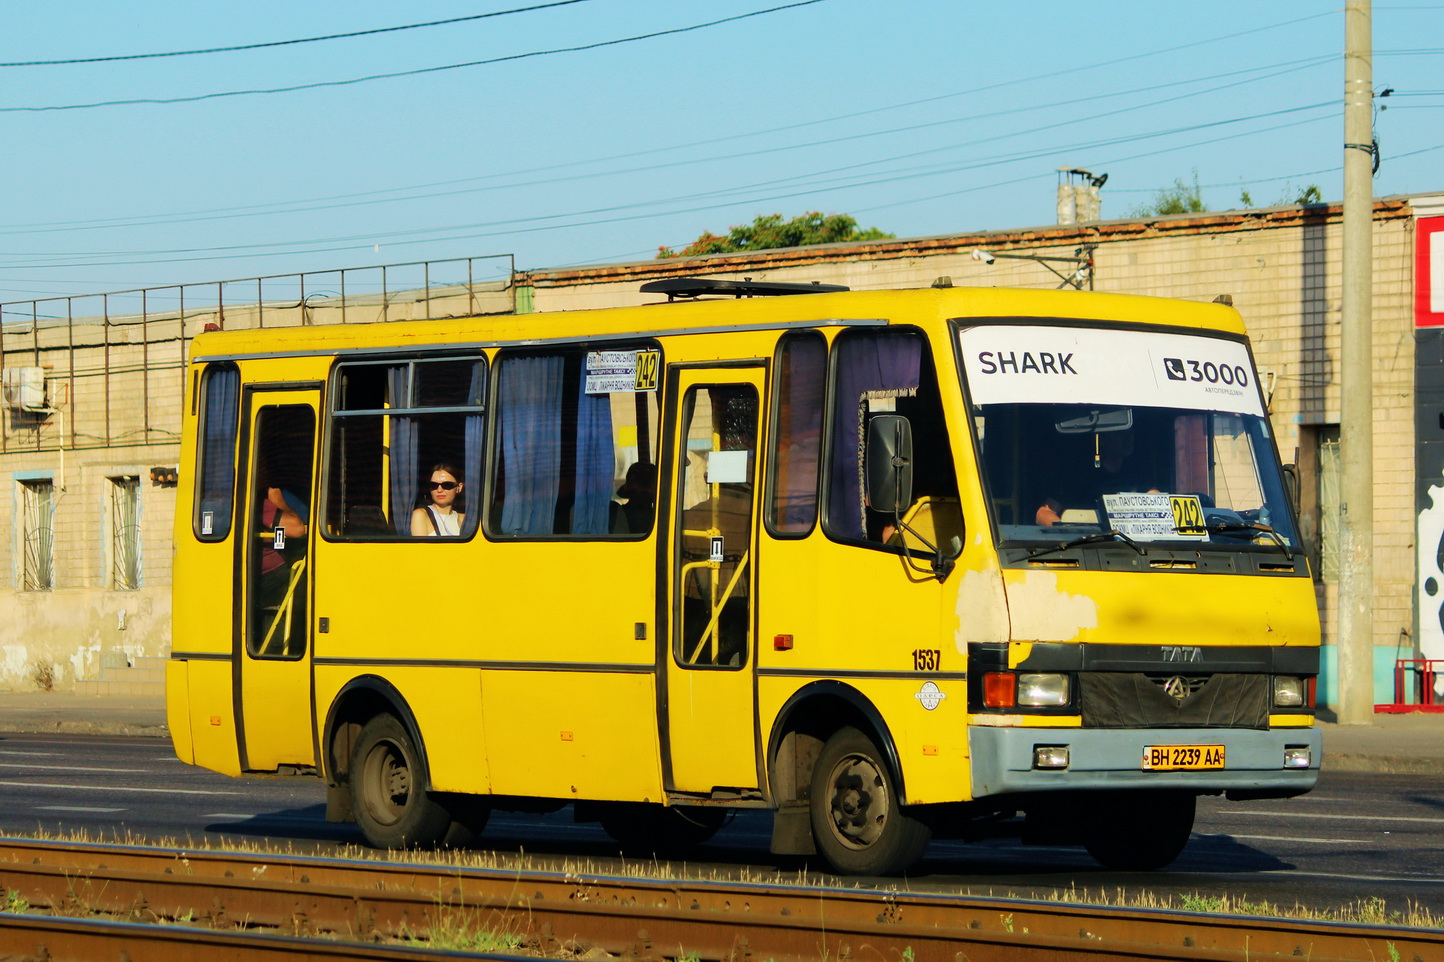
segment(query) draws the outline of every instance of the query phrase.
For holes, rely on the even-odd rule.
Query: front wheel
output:
[[[1104,795],[1091,799],[1085,809],[1084,821],[1085,848],[1105,868],[1123,871],[1151,871],[1165,867],[1179,856],[1190,838],[1195,817],[1196,798],[1193,794],[1172,792],[1136,792]]]
[[[849,727],[839,730],[825,743],[814,767],[810,795],[811,820],[816,848],[838,872],[845,874],[886,875],[902,873],[920,858],[930,838],[930,829],[904,811],[882,754],[869,737],[857,729]]]
[[[350,780],[356,821],[369,845],[379,848],[397,849],[432,847],[445,839],[452,826],[451,814],[426,791],[428,775],[417,747],[403,725],[393,716],[384,713],[372,719],[362,728],[351,759]]]

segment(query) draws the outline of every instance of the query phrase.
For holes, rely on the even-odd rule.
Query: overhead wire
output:
[[[170,256],[165,260],[227,259],[238,255],[216,253],[222,251],[247,250],[246,256],[276,256],[282,254],[327,252],[338,248],[295,250],[308,245],[366,241],[366,246],[380,242],[392,246],[470,238],[432,236],[418,240],[400,240],[419,233],[438,234],[623,212],[647,207],[704,200],[777,185],[772,181],[672,197],[554,214],[434,227],[405,229],[262,244],[128,252],[155,255],[206,254],[201,258]],[[1059,147],[1048,147],[1011,155],[877,177],[868,180],[832,186],[805,186],[751,201],[770,202],[818,193],[915,179],[1019,162],[1059,152]],[[1255,120],[1267,119],[1336,105],[1331,101],[1286,108],[1230,119],[1098,140],[1071,150],[1129,143]],[[18,265],[34,269],[85,266],[133,266],[151,261],[120,261],[102,262],[70,260],[64,263]],[[650,213],[648,217],[707,211],[735,203],[729,203]],[[75,258],[113,256],[122,252],[64,255]],[[265,252],[264,247],[287,246],[292,250]],[[524,233],[528,230],[502,230],[499,234]],[[614,222],[625,222],[636,217],[615,217]],[[614,221],[588,221],[578,226]]]
[[[687,144],[635,151],[582,161],[573,161],[480,177],[420,185],[413,188],[390,188],[380,191],[423,189],[490,178],[553,170],[700,146],[775,133],[865,116],[879,112],[901,109],[1001,88],[1129,62],[1290,26],[1332,14],[1320,13],[1250,29],[1114,59],[990,84],[965,90],[892,105],[738,134],[692,142]],[[340,199],[376,193],[369,191],[358,194],[343,194],[321,199]],[[223,208],[218,211],[204,211],[196,213],[228,212],[234,208]],[[1308,61],[1294,61],[1272,66],[1287,66]],[[1306,59],[1312,61],[1331,59],[1331,56]],[[283,203],[311,203],[307,200]],[[1216,75],[1222,78],[1231,74]],[[27,226],[52,226],[48,225],[22,225]],[[257,205],[263,207],[277,205]]]
[[[14,68],[92,64],[167,58],[247,51],[330,41],[449,25],[590,2],[590,0],[553,0],[549,2],[511,9],[411,24],[352,31],[303,38],[172,51],[79,58],[0,62],[0,68]]]
[[[449,71],[548,56],[592,50],[692,32],[782,11],[814,5],[828,0],[795,0],[790,3],[682,27],[659,30],[632,36],[569,46],[506,55],[475,61],[374,74],[341,80],[321,81],[264,88],[253,88],[174,97],[134,98],[61,105],[0,107],[0,113],[33,113],[84,110],[106,107],[190,103],[243,96],[256,96],[349,86],[375,81],[433,74]]]
[[[1090,65],[1059,71],[1055,71],[1049,74],[1041,74],[1034,77],[1013,81],[1007,81],[976,88],[970,91],[960,92],[953,94],[944,95],[917,101],[911,101],[904,105],[895,105],[898,106],[914,106],[921,104],[956,96],[961,96],[967,93],[971,93],[991,89],[995,87],[1027,82],[1034,79],[1047,78],[1070,73],[1074,73],[1097,66],[1120,63],[1142,58],[1148,56],[1155,56],[1172,50],[1176,50],[1225,39],[1230,39],[1265,30],[1319,18],[1318,17],[1330,15],[1326,13],[1323,13],[1301,18],[1290,21],[1286,21],[1282,24],[1272,25],[1238,33],[1228,35],[1227,37],[1213,38],[1182,45],[1163,51],[1150,51],[1143,54],[1122,58],[1118,58],[1114,60],[1106,62],[1106,64]],[[695,26],[674,31],[664,31],[653,34],[649,34],[634,38],[626,38],[621,40],[611,41],[595,45],[590,45],[574,48],[559,48],[553,51],[537,51],[527,54],[516,55],[512,57],[504,58],[499,58],[489,61],[478,61],[471,64],[459,64],[436,68],[430,68],[420,71],[409,71],[391,75],[377,75],[371,78],[358,78],[348,81],[331,82],[315,85],[303,85],[294,89],[303,89],[308,86],[320,86],[337,85],[361,82],[368,79],[379,79],[389,76],[398,76],[416,72],[432,72],[438,70],[451,69],[455,69],[466,66],[471,66],[486,63],[492,63],[507,59],[519,59],[529,56],[540,56],[548,53],[561,52],[568,52],[573,50],[586,49],[591,49],[595,46],[603,46],[612,44],[629,42],[636,39],[646,39],[653,36],[661,36],[667,33],[684,32],[687,30],[698,29],[705,27],[727,22],[734,19],[741,19],[746,17],[759,15],[793,7],[809,5],[811,3],[820,2],[820,0],[807,0],[803,3],[794,3],[781,7],[777,7],[762,11],[757,11],[737,17],[711,22],[707,24],[700,24]],[[683,145],[683,147],[655,148],[647,151],[633,152],[627,155],[617,155],[617,158],[628,156],[638,156],[643,154],[660,152],[666,150],[684,149],[687,146],[702,146],[723,140],[736,139],[749,136],[757,136],[766,133],[811,126],[821,123],[829,122],[826,120],[814,120],[779,128],[773,128],[772,131],[761,131],[748,134],[733,135],[727,138],[714,138],[708,141],[698,141],[691,145]],[[769,152],[780,150],[793,149],[800,149],[806,147],[833,142],[839,142],[843,140],[852,140],[870,136],[882,136],[889,133],[894,134],[901,131],[905,131],[913,129],[919,129],[926,126],[934,126],[942,123],[951,122],[960,122],[956,120],[948,121],[934,122],[933,124],[917,125],[912,127],[898,128],[894,130],[874,132],[867,134],[860,134],[850,135],[830,141],[818,141],[807,144],[781,147],[777,148],[770,148]],[[932,176],[938,173],[952,172],[958,169],[968,169],[955,167],[928,173],[899,174],[895,177],[885,179],[881,181],[877,180],[845,185],[838,187],[833,187],[825,188],[831,190],[844,189],[847,187],[865,186],[872,183],[887,182],[888,179],[906,179],[911,176]],[[387,243],[392,245],[425,243],[434,242],[444,242],[449,240],[462,239],[460,238],[447,238],[441,239],[430,238],[421,240],[392,240]],[[477,225],[456,225],[447,228],[423,229],[419,229],[404,233],[416,233],[422,230],[434,230],[445,231],[465,229],[473,229],[477,227],[488,226],[484,224]],[[875,108],[867,111],[860,111],[845,115],[834,119],[849,119],[894,108]],[[786,178],[783,180],[797,180],[809,177],[816,177],[826,173],[836,173],[843,169],[839,168],[832,171],[824,172],[814,172],[810,174],[798,175],[792,178]],[[337,250],[358,249],[359,247],[370,246],[370,244],[366,244],[353,247],[329,248],[318,250],[312,250],[304,252],[306,253],[321,253],[327,250]],[[526,230],[540,230],[557,229],[558,227],[577,226],[586,226],[583,224],[571,224],[569,225],[546,225]],[[623,208],[639,206],[646,206],[650,205],[654,206],[658,203],[673,203],[678,200],[674,198],[666,201],[654,201],[646,202],[641,205],[623,205]],[[697,160],[681,161],[675,163],[679,164],[707,162],[709,160],[724,159],[722,158],[701,158]],[[1061,126],[1066,125],[1067,121],[1056,125],[1048,125],[1047,127],[1035,128],[1034,131],[1025,131],[1011,136],[1017,136],[1029,132],[1035,132],[1038,130],[1049,129],[1055,126]],[[725,192],[728,193],[751,189],[761,185],[749,185],[744,187],[730,188]],[[551,215],[555,217],[578,216],[588,216],[593,212],[587,211],[575,212],[569,215]],[[1265,131],[1255,131],[1242,134],[1230,135],[1227,137],[1217,139],[1231,139],[1242,136],[1251,136],[1255,133],[1261,133]],[[561,165],[551,165],[551,168],[570,166],[575,166],[580,164],[589,163],[588,161],[576,161]],[[316,239],[311,241],[284,242],[287,243],[326,243],[327,239]],[[264,256],[279,256],[286,253],[297,253],[294,251],[278,251]],[[425,188],[389,188],[388,192],[405,190],[422,189]],[[386,198],[387,201],[394,200],[399,200],[422,199],[414,197],[404,197],[402,198]],[[653,213],[639,216],[660,216],[676,212],[670,212]],[[518,219],[510,222],[495,222],[499,225],[507,223],[519,223],[530,219]],[[1425,148],[1424,151],[1415,151],[1408,154],[1396,155],[1399,156],[1408,156],[1413,153],[1419,153],[1438,148]],[[235,91],[228,95],[238,95],[253,92],[251,91]],[[850,165],[854,167],[867,166],[872,166],[881,161],[875,161],[870,164]],[[612,172],[604,172],[600,174],[579,175],[589,177],[606,175]],[[952,192],[957,193],[967,192],[974,189],[987,189],[984,187],[970,188],[964,191]],[[1122,108],[1118,111],[1114,111],[1109,113],[1116,113],[1131,109],[1140,109],[1136,107],[1134,108]],[[1159,132],[1148,136],[1162,136],[1171,132]],[[482,178],[467,178],[460,182],[474,181]],[[1097,98],[1077,98],[1076,101],[1080,102],[1084,100],[1099,99]],[[1417,51],[1400,51],[1401,54],[1413,54]],[[1163,151],[1167,150],[1184,149],[1181,147],[1175,147],[1171,148],[1164,148]],[[894,156],[887,159],[893,162],[901,158]],[[517,233],[526,231],[503,231],[499,233]],[[1320,61],[1333,58],[1311,58],[1312,60]],[[1096,143],[1091,145],[1085,145],[1082,149],[1098,146]],[[509,176],[504,174],[488,175],[490,177]],[[277,213],[292,213],[296,211],[273,211]],[[73,105],[77,108],[85,106],[100,106],[98,105]],[[1176,84],[1155,85],[1157,87],[1178,85]],[[280,92],[288,88],[276,88],[275,92]],[[1315,120],[1300,121],[1299,123],[1306,123],[1315,122]],[[1112,142],[1125,142],[1129,138],[1125,138]],[[1193,128],[1178,128],[1178,130],[1199,129],[1195,127]],[[1020,157],[1017,159],[1031,159],[1031,154],[1026,157]],[[105,266],[100,264],[93,264],[91,265],[80,265],[83,266]],[[1237,122],[1238,119],[1231,121],[1221,121],[1221,123]],[[1027,178],[1020,178],[1019,180],[1035,179],[1031,176]],[[258,245],[239,245],[243,247],[253,247]],[[1006,160],[999,160],[994,163],[1006,163]],[[591,223],[606,223],[609,221],[601,221],[599,222],[588,222]],[[0,108],[0,112],[4,112],[8,108]],[[206,98],[195,98],[198,99],[208,99],[211,95],[206,95]],[[1144,156],[1148,156],[1148,154],[1141,154],[1134,157]],[[863,208],[862,210],[877,209],[875,208]],[[439,195],[428,195],[431,196],[446,196],[446,194]],[[1317,107],[1322,105],[1310,105],[1310,107]],[[1196,94],[1180,95],[1183,96],[1192,96]],[[703,209],[717,209],[714,207],[710,208],[700,208]],[[203,249],[186,249],[199,251]],[[1108,140],[1100,143],[1111,143]],[[1059,148],[1057,149],[1075,149],[1074,148]],[[1267,178],[1259,182],[1267,182]],[[252,254],[244,256],[260,256]],[[278,206],[276,205],[260,205],[263,206]],[[146,223],[156,223],[154,220]],[[909,203],[917,201],[901,202],[904,203]],[[603,208],[598,211],[604,211],[607,209]],[[1305,69],[1305,67],[1300,67],[1296,69]],[[1213,141],[1204,141],[1205,144]],[[108,255],[94,255],[97,256],[110,256]],[[1309,107],[1305,107],[1300,109],[1309,109]],[[22,108],[9,108],[11,110]],[[445,184],[454,182],[441,182]],[[787,197],[794,195],[781,195]],[[623,219],[636,219],[628,217]],[[1008,183],[1018,182],[1016,181],[1010,181]],[[517,185],[505,185],[508,186],[519,186]],[[1022,108],[1025,109],[1035,109],[1033,108]],[[991,139],[1001,139],[999,138],[988,138]],[[1306,175],[1295,175],[1298,176],[1308,176]],[[939,196],[949,196],[947,195],[936,195]],[[886,206],[896,206],[894,205],[883,205]],[[1153,153],[1162,152],[1161,150]],[[492,188],[482,188],[485,189],[494,189]],[[349,195],[339,195],[342,196],[351,196]],[[715,194],[720,192],[711,192]],[[1155,88],[1146,88],[1149,89],[1157,89]],[[1285,179],[1283,178],[1274,178],[1277,179]],[[372,235],[364,235],[369,237]]]
[[[1321,13],[1266,25],[1248,30],[1199,40],[1158,50],[1147,51],[1121,58],[990,84],[984,86],[890,106],[788,125],[722,138],[715,138],[672,147],[656,148],[587,161],[575,161],[538,168],[486,176],[482,178],[468,178],[457,181],[448,181],[411,188],[391,188],[381,192],[420,189],[491,178],[543,171],[648,154],[709,144],[746,137],[756,136],[841,120],[850,119],[886,110],[899,109],[967,95],[986,90],[1065,75],[1169,53],[1190,48],[1233,39],[1257,33],[1294,25],[1329,15]],[[172,223],[176,221],[157,221],[153,215],[144,219],[136,218],[113,218],[96,225],[101,226],[118,221],[141,224]],[[1273,66],[1287,67],[1294,63],[1305,63],[1329,58],[1309,58],[1305,61],[1295,61],[1258,69],[1269,69]],[[337,199],[355,196],[364,196],[375,192],[363,192],[359,195],[336,195]],[[227,212],[235,209],[223,209],[216,211],[207,211],[198,213]],[[256,205],[260,208],[282,206],[278,204]],[[67,226],[59,223],[58,225],[22,225],[31,227],[48,226]],[[287,206],[296,203],[312,203],[309,201],[284,202]],[[1165,84],[1143,89],[1155,89],[1171,84]],[[89,226],[91,222],[69,222]],[[1223,78],[1231,74],[1216,75]],[[158,215],[162,217],[168,217],[176,215]],[[1232,73],[1251,72],[1247,70]]]
[[[51,225],[20,225],[0,230],[0,236],[36,233],[53,233],[135,226],[148,226],[332,210],[507,189],[541,186],[605,176],[619,176],[832,145],[846,142],[1037,111],[1206,82],[1269,70],[1274,71],[1214,87],[1140,104],[976,140],[964,145],[953,145],[901,155],[891,154],[885,159],[893,161],[911,156],[1017,137],[1174,102],[1272,78],[1330,62],[1333,57],[1321,56],[1109,93],[1069,99],[1046,104],[1015,107],[954,118],[737,153],[706,156],[662,163],[530,181],[518,181],[429,193],[351,201],[347,203],[317,203],[310,206],[272,205],[262,205],[260,210],[234,208],[177,215],[153,215],[116,222],[120,218],[98,223],[74,222]],[[441,183],[468,183],[507,175],[490,175]],[[883,161],[870,161],[856,166],[872,165]],[[422,188],[392,188],[396,191]]]
[[[683,213],[703,212],[733,205],[729,203],[677,211],[662,211],[589,221],[495,230],[480,234],[413,240],[389,240],[385,246],[410,246],[426,243],[437,243],[521,234],[649,219]],[[848,213],[857,214],[945,198],[1039,179],[1039,174],[1030,175],[886,204],[850,209]],[[234,259],[235,254],[197,257],[167,258],[162,260],[54,265],[22,265],[32,267],[76,267],[140,266],[157,263],[184,263]],[[248,257],[286,256],[301,253],[308,254],[331,253],[370,249],[374,244],[363,243],[319,248],[256,253],[244,255]],[[1245,183],[1262,183],[1295,179],[1339,171],[1340,166],[1270,178],[1261,178]],[[1184,149],[1252,135],[1260,131],[1251,131],[1178,146],[1167,150]],[[1444,143],[1394,155],[1398,158],[1443,150]],[[100,286],[108,283],[76,281],[66,283],[89,283]],[[575,263],[596,263],[601,261],[588,260]],[[765,199],[787,199],[788,195]],[[1310,123],[1318,119],[1298,122]],[[1147,155],[1133,155],[1130,159]]]

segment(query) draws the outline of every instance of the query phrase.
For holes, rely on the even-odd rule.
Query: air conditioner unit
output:
[[[5,368],[0,376],[0,381],[3,385],[4,404],[11,410],[36,413],[50,411],[47,401],[45,370],[40,367]]]

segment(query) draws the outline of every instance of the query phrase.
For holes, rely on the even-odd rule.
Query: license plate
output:
[[[1162,745],[1158,746],[1145,746],[1142,759],[1142,769],[1154,771],[1203,770],[1221,769],[1225,767],[1225,748],[1221,745]]]

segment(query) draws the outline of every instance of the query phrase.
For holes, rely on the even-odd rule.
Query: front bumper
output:
[[[1113,729],[974,727],[969,731],[973,798],[1015,793],[1109,789],[1187,789],[1203,792],[1231,791],[1267,794],[1300,794],[1313,788],[1317,781],[1322,750],[1320,731],[1312,728],[1260,730],[1207,728],[1167,729]],[[1201,771],[1147,771],[1140,768],[1145,747],[1157,745],[1223,745],[1227,768]],[[1065,769],[1034,769],[1034,753],[1038,746],[1068,746],[1069,766]],[[1310,768],[1283,768],[1284,748],[1309,748]]]

